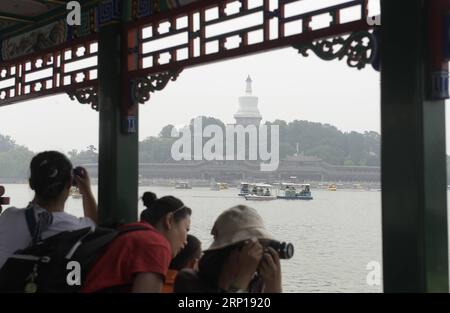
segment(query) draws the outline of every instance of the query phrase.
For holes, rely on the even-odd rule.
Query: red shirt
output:
[[[143,230],[131,231],[120,236],[112,242],[103,255],[101,256],[87,276],[86,281],[80,292],[90,293],[100,291],[107,288],[121,286],[125,286],[125,290],[129,290],[133,283],[135,275],[139,273],[154,273],[161,274],[163,282],[167,273],[172,257],[171,248],[168,240],[152,226],[144,222],[124,225],[124,227],[137,226],[145,226],[149,230]]]

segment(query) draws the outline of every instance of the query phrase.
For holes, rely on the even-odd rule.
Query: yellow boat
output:
[[[228,184],[226,183],[217,183],[211,187],[211,190],[218,190],[216,191],[224,190],[228,189]]]
[[[337,191],[337,188],[335,184],[331,184],[330,186],[329,184],[328,191]]]

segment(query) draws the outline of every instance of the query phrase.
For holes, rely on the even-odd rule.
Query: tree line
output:
[[[276,120],[272,122],[266,122],[267,125],[279,125],[280,141],[279,147],[281,160],[297,155],[314,156],[319,158],[328,163],[335,165],[358,166],[380,166],[380,152],[381,136],[377,132],[369,131],[363,133],[353,132],[343,132],[339,130],[334,126],[327,124],[296,120],[288,123],[282,120]],[[171,137],[173,126],[169,124],[163,127],[158,136],[151,136],[140,142],[140,161],[148,163],[168,163],[173,162],[171,155],[171,149],[173,142],[178,139]],[[209,125],[217,125],[224,129],[226,125],[221,121],[212,117],[202,117],[202,121],[203,128]],[[192,130],[194,118],[192,119],[189,126]]]
[[[298,120],[288,122],[280,120],[265,123],[279,126],[280,136],[280,160],[298,155],[315,156],[330,164],[352,166],[380,166],[380,150],[381,136],[377,132],[367,131],[363,133],[355,132],[342,132],[332,125]],[[12,137],[0,135],[0,178],[15,179],[26,179],[29,174],[29,164],[34,153],[26,147],[16,144]],[[139,143],[139,160],[143,163],[170,163],[175,162],[171,156],[171,149],[173,144],[178,138],[172,136],[173,125],[169,124],[162,128],[158,135],[148,137]],[[98,163],[98,153],[95,146],[91,145],[82,151],[72,150],[68,152],[68,156],[74,164]],[[225,124],[217,118],[202,116],[203,128],[213,124],[225,128]],[[188,126],[193,129],[194,118]]]

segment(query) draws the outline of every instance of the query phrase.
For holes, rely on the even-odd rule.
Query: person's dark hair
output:
[[[201,279],[211,288],[216,289],[218,288],[219,278],[224,266],[225,261],[230,253],[235,249],[239,247],[239,245],[233,245],[221,249],[208,251],[205,252],[199,261],[198,268],[198,274]]]
[[[31,189],[35,191],[36,195],[43,200],[48,201],[55,200],[72,180],[72,165],[69,159],[62,153],[55,151],[43,151],[32,158],[30,165],[30,173],[29,184]]]
[[[188,234],[187,237],[187,245],[177,254],[175,258],[173,258],[169,267],[171,269],[179,271],[182,269],[187,267],[189,262],[190,262],[196,258],[199,258],[201,254],[201,244],[200,240],[196,237],[192,235]]]
[[[144,192],[142,199],[144,206],[148,207],[150,206],[152,202],[154,202],[157,198],[156,194],[152,192]]]
[[[165,196],[161,198],[157,198],[155,194],[150,192],[145,192],[142,198],[143,202],[146,207],[142,212],[140,216],[141,220],[149,223],[152,225],[157,225],[158,222],[166,215],[173,212],[175,222],[178,222],[183,219],[192,214],[192,210],[188,207],[184,206],[183,202],[177,198],[172,196]]]

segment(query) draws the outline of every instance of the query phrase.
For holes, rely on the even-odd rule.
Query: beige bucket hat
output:
[[[216,220],[211,232],[214,237],[214,240],[210,247],[204,251],[216,250],[247,240],[254,238],[259,239],[267,239],[272,240],[274,239],[266,229],[262,219],[255,209],[244,205],[237,205],[223,212]]]

